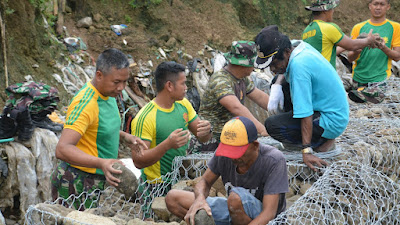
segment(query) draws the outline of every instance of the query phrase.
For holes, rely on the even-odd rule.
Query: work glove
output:
[[[284,103],[284,97],[282,89],[282,86],[279,84],[273,84],[271,87],[271,88],[268,105],[268,112],[269,112],[273,115],[277,114],[283,111]]]

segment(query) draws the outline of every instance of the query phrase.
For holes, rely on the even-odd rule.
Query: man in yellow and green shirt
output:
[[[357,38],[361,34],[373,29],[375,33],[379,34],[381,42],[378,44],[378,48],[373,49],[365,48],[361,50],[349,52],[348,57],[349,61],[354,61],[353,68],[353,80],[355,84],[355,90],[352,90],[349,94],[350,99],[360,103],[368,101],[375,103],[379,103],[383,101],[386,84],[386,81],[391,75],[392,60],[396,61],[400,60],[400,24],[386,18],[386,14],[390,7],[390,0],[370,0],[369,6],[371,17],[369,20],[356,24],[353,28],[351,34],[353,38]]]
[[[205,142],[211,139],[212,135],[211,130],[211,124],[205,120],[200,120],[192,106],[185,96],[187,90],[185,68],[184,66],[175,62],[163,62],[157,68],[155,72],[156,88],[158,93],[156,97],[139,111],[132,123],[132,133],[143,140],[149,148],[144,151],[142,155],[136,154],[131,154],[136,168],[142,168],[142,179],[148,183],[161,183],[165,181],[160,178],[172,171],[172,163],[175,156],[185,156],[191,131],[201,142]]]
[[[146,149],[147,147],[142,140],[130,134],[124,132],[119,130],[121,122],[118,108],[115,99],[123,90],[129,77],[129,63],[127,57],[120,51],[116,49],[109,49],[102,52],[96,63],[96,73],[93,80],[85,84],[79,92],[73,98],[68,108],[66,122],[62,133],[56,148],[56,157],[62,161],[52,175],[52,196],[54,200],[60,197],[66,199],[71,195],[79,196],[75,201],[74,207],[80,210],[92,206],[92,202],[97,195],[87,195],[97,189],[102,190],[106,181],[113,186],[117,186],[120,180],[112,175],[123,172],[112,168],[112,164],[116,162],[123,163],[117,159],[120,139],[124,139],[128,145],[132,148],[132,152],[141,152],[141,148]],[[69,204],[64,202],[60,201],[64,204]]]
[[[303,33],[302,39],[320,52],[330,63],[336,70],[336,47],[339,46],[346,50],[357,50],[373,44],[376,38],[370,33],[366,39],[358,39],[354,40],[345,35],[342,31],[333,21],[333,16],[334,10],[339,4],[339,0],[315,0],[311,6],[306,6],[306,10],[312,11],[313,20],[305,29]]]

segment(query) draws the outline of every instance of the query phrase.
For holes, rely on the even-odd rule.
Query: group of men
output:
[[[335,69],[336,45],[348,51],[349,59],[354,61],[353,78],[359,88],[351,95],[365,100],[376,96],[364,94],[370,89],[384,86],[386,79],[389,75],[391,59],[400,60],[400,25],[385,18],[386,12],[390,7],[389,0],[370,0],[371,19],[355,26],[352,32],[352,38],[347,37],[332,21],[333,10],[338,4],[339,0],[318,0],[306,9],[312,11],[314,19],[303,33],[303,42],[294,48],[288,37],[280,32],[275,25],[263,28],[253,41],[235,41],[226,55],[227,65],[211,76],[202,100],[198,115],[185,96],[187,89],[185,67],[175,62],[162,62],[154,72],[157,92],[156,97],[139,111],[132,123],[132,135],[119,130],[121,123],[115,98],[125,87],[129,74],[127,57],[120,50],[108,49],[98,57],[95,78],[86,84],[74,97],[68,109],[66,122],[56,149],[56,157],[62,160],[52,176],[52,190],[53,198],[69,196],[104,188],[105,181],[114,186],[121,182],[114,175],[122,172],[111,167],[117,160],[120,139],[126,142],[132,150],[132,158],[136,167],[142,169],[141,181],[154,186],[161,182],[160,178],[171,171],[174,157],[186,155],[191,132],[207,151],[216,152],[208,163],[208,168],[193,191],[167,190],[165,203],[171,212],[192,224],[197,211],[204,208],[217,224],[266,224],[285,209],[285,193],[289,190],[285,156],[274,147],[259,143],[256,138],[269,135],[280,142],[301,148],[304,163],[314,171],[328,163],[314,155],[314,151],[324,152],[334,148],[334,141],[346,128],[349,118],[349,109],[346,92]],[[273,85],[270,96],[257,88],[249,77],[255,65],[262,69],[268,67],[279,77]],[[263,123],[257,120],[243,104],[246,97],[264,109],[274,113]],[[220,176],[228,190],[227,197],[208,197],[211,186]],[[282,85],[288,85],[291,109],[281,112],[283,101]],[[356,38],[362,33],[366,33],[365,38]]]

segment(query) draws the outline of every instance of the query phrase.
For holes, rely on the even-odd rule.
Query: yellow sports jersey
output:
[[[87,154],[101,158],[111,158],[116,159],[118,155],[119,141],[119,133],[121,122],[119,112],[115,98],[103,96],[89,81],[73,98],[68,108],[66,122],[64,126],[65,129],[71,129],[81,134],[82,136],[76,146],[81,150]],[[94,174],[104,174],[102,170],[94,168],[90,168],[73,165],[72,166],[86,172]]]
[[[392,61],[383,51],[377,48],[373,49],[368,48],[364,48],[361,52],[359,56],[355,61],[353,65],[353,79],[359,83],[380,82],[385,80],[390,77],[391,73]],[[400,24],[387,19],[383,22],[378,24],[373,23],[369,20],[357,24],[353,27],[351,35],[353,39],[357,38],[361,33],[369,33],[372,28],[373,33],[378,33],[385,41],[386,46],[391,49],[395,47],[400,47]]]
[[[198,117],[190,102],[186,98],[181,101],[176,101],[170,109],[164,109],[159,106],[153,101],[149,102],[146,106],[141,109],[132,122],[132,134],[140,138],[151,142],[150,149],[155,147],[167,138],[175,130],[181,128],[184,130],[188,130],[188,125]],[[166,174],[172,170],[172,163],[176,155],[177,156],[186,156],[187,144],[177,149],[169,149],[158,162],[142,170],[142,178],[145,180],[151,181]]]
[[[314,20],[304,29],[302,40],[308,43],[316,49],[330,62],[332,66],[336,69],[336,44],[342,40],[344,36],[344,34],[340,28],[334,23],[331,23],[320,20]]]

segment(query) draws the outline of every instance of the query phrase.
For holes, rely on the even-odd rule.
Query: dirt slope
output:
[[[267,25],[278,24],[281,30],[293,39],[299,39],[303,30],[309,21],[309,12],[305,11],[306,0],[273,0],[269,1],[253,0],[161,0],[159,4],[155,4],[156,0],[66,0],[67,6],[65,17],[65,24],[70,36],[81,37],[88,46],[88,51],[94,58],[106,48],[113,47],[121,49],[127,54],[131,54],[136,61],[152,59],[156,66],[160,61],[157,57],[157,48],[172,49],[174,53],[170,59],[180,61],[176,52],[180,50],[193,56],[207,44],[215,48],[225,51],[233,40],[244,39],[253,39],[259,30]],[[51,16],[52,4],[47,0],[1,0],[0,10],[5,20],[6,25],[8,65],[10,84],[22,81],[24,76],[30,74],[37,80],[53,84],[61,91],[61,97],[68,98],[61,88],[50,75],[61,72],[54,68],[55,62],[63,62],[67,54],[65,47],[55,42],[50,36],[53,32],[55,16]],[[342,28],[345,33],[349,34],[353,25],[368,18],[367,0],[347,0],[341,2],[334,15],[335,22]],[[95,18],[93,25],[90,29],[76,27],[76,21],[87,16]],[[392,8],[389,14],[389,18],[400,21],[400,1],[392,1]],[[122,36],[118,36],[110,30],[110,25],[122,23],[128,25]],[[4,65],[1,59],[0,66],[0,90],[4,90],[5,86]],[[43,11],[50,23],[50,29],[45,29],[42,15]],[[0,92],[0,106],[6,98],[4,92]],[[123,44],[123,40],[127,41],[127,45]],[[137,5],[132,8],[132,2]]]

